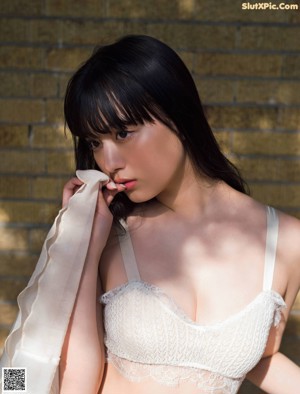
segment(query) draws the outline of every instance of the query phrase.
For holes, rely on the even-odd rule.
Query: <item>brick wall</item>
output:
[[[0,74],[1,78],[0,95],[0,204],[0,347],[16,314],[16,296],[25,285],[35,265],[44,237],[60,205],[60,197],[63,183],[74,171],[71,138],[64,137],[62,107],[62,102],[67,81],[72,73],[89,55],[95,45],[109,43],[124,34],[139,33],[152,35],[168,43],[182,56],[195,78],[211,124],[225,152],[241,169],[250,186],[254,197],[300,218],[300,2],[286,1],[299,5],[299,10],[241,10],[242,1],[232,0],[151,0],[2,0],[0,7]],[[292,311],[283,343],[283,351],[300,364],[300,298]],[[241,392],[248,393],[260,392],[246,384]]]

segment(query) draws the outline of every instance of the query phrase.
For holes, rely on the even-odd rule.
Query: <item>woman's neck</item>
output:
[[[166,207],[188,220],[192,220],[209,212],[210,208],[219,200],[220,194],[224,189],[229,188],[224,182],[212,179],[196,174],[194,169],[190,163],[188,163],[181,178],[174,182],[172,186],[157,196],[157,200]]]

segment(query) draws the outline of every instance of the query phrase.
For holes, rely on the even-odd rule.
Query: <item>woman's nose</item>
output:
[[[112,141],[105,141],[101,150],[101,159],[100,167],[104,172],[112,174],[119,170],[123,168],[125,164],[123,156],[121,154],[120,150],[116,144]]]

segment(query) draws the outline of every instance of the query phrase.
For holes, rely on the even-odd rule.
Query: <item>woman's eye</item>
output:
[[[93,150],[95,150],[100,147],[101,144],[100,141],[95,140],[92,140],[88,141],[88,143],[89,147]]]
[[[126,139],[128,137],[129,133],[129,132],[125,130],[121,130],[121,131],[116,132],[116,138],[120,140]]]

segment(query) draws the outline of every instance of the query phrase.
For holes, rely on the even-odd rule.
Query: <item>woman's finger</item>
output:
[[[64,207],[68,204],[69,200],[80,187],[83,183],[82,181],[75,177],[73,177],[66,183],[63,189],[62,204],[63,208]]]
[[[113,182],[109,182],[113,184],[107,184],[105,188],[102,191],[103,198],[106,203],[107,206],[109,206],[113,200],[116,195],[117,194],[126,190],[126,186],[121,184],[114,184]]]

